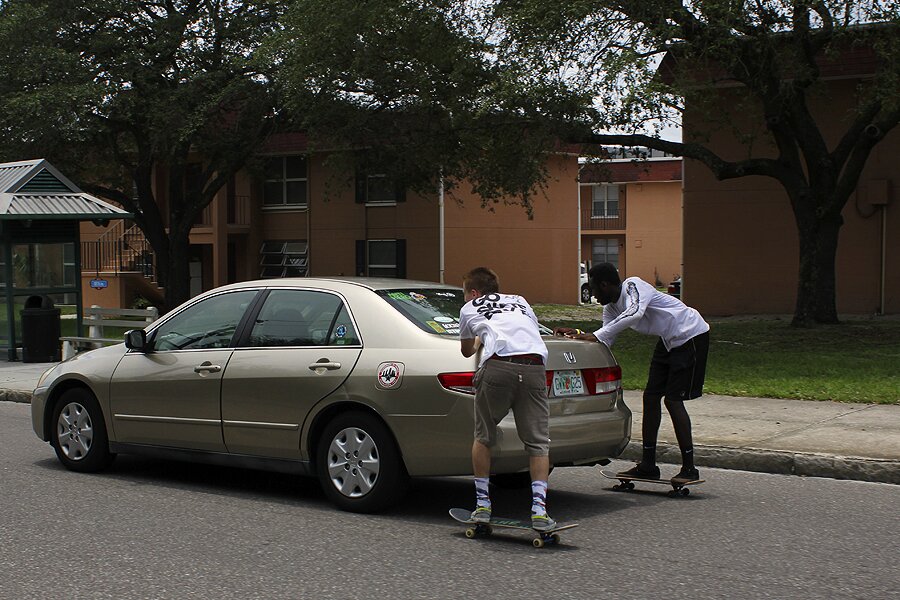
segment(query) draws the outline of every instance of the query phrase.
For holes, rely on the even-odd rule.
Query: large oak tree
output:
[[[258,146],[272,126],[274,111],[270,80],[254,62],[254,53],[264,36],[277,26],[278,4],[264,1],[210,0],[7,0],[0,7],[0,129],[4,159],[44,156],[70,174],[84,189],[111,199],[135,214],[135,219],[153,247],[168,309],[189,298],[189,232],[201,211]],[[154,173],[165,174],[163,189],[155,188]]]
[[[774,179],[784,189],[793,210],[799,239],[798,285],[793,324],[837,323],[835,262],[843,209],[856,188],[872,149],[899,123],[900,105],[900,6],[896,2],[811,0],[703,1],[648,0],[640,1],[576,0],[560,4],[529,0],[501,0],[495,5],[509,36],[505,40],[507,53],[521,57],[548,79],[578,90],[592,89],[595,99],[587,120],[574,117],[564,129],[570,141],[647,146],[702,162],[720,180],[756,175]],[[854,49],[871,55],[874,72],[860,74],[853,107],[841,121],[843,132],[830,144],[826,133],[835,117],[812,108],[827,92],[822,66],[829,61],[841,61]],[[706,115],[705,131],[696,131],[683,143],[662,140],[659,135],[637,133],[649,123],[664,124],[687,109]],[[721,157],[706,140],[721,131],[744,143],[746,153],[739,159]],[[758,127],[741,130],[732,126],[736,115],[756,115]]]

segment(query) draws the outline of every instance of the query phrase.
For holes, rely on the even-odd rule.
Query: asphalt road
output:
[[[392,511],[379,515],[353,515],[332,509],[314,481],[280,475],[120,456],[109,471],[95,476],[68,472],[58,463],[51,448],[33,436],[28,405],[0,402],[0,598],[476,598],[562,597],[567,598],[898,598],[900,575],[896,565],[900,535],[900,486],[708,469],[701,473],[708,480],[688,498],[669,499],[660,485],[641,493],[618,493],[593,468],[559,469],[551,476],[550,512],[558,521],[580,523],[580,527],[563,534],[563,545],[534,550],[529,535],[497,534],[491,539],[468,540],[446,513],[451,506],[470,506],[473,493],[468,478],[435,478],[416,481],[408,497]],[[525,517],[529,501],[526,491],[494,492],[494,512]]]

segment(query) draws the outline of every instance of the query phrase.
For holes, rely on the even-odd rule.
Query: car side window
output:
[[[258,292],[254,290],[243,290],[213,296],[197,303],[168,320],[153,332],[154,350],[159,351],[223,348],[230,346],[236,328],[244,314]]]
[[[358,345],[360,342],[348,312],[346,306],[342,306],[329,336],[328,345],[334,346],[337,345]]]
[[[273,290],[269,294],[253,325],[248,345],[257,347],[310,346],[326,345],[337,311],[346,311],[340,298],[333,294],[324,292],[300,290]]]

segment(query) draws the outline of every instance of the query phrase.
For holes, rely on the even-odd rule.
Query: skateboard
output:
[[[602,476],[609,479],[618,480],[620,483],[612,488],[617,491],[629,491],[634,490],[634,481],[667,485],[674,488],[668,492],[669,497],[688,496],[690,493],[688,486],[698,485],[706,481],[702,479],[681,483],[677,483],[667,479],[652,479],[623,476],[610,471],[600,470]]]
[[[528,531],[536,535],[532,542],[533,547],[541,548],[548,544],[558,544],[560,540],[558,532],[579,526],[578,524],[558,525],[550,530],[538,531],[532,528],[530,520],[526,521],[499,517],[492,517],[490,523],[481,523],[471,520],[471,510],[461,508],[453,508],[448,512],[452,518],[459,522],[470,525],[465,531],[466,537],[470,539],[480,536],[490,536],[494,527]]]

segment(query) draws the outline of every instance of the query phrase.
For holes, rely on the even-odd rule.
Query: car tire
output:
[[[74,388],[63,393],[55,405],[52,415],[53,428],[51,432],[51,443],[61,463],[69,470],[80,472],[95,472],[106,469],[115,457],[109,450],[108,436],[103,415],[98,402],[90,391],[80,388]]]
[[[591,291],[589,285],[585,284],[582,285],[580,294],[582,303],[591,303]]]
[[[393,504],[405,493],[408,483],[408,475],[393,437],[385,424],[373,415],[358,410],[335,417],[326,427],[319,441],[316,459],[317,474],[326,496],[343,511],[367,513],[381,510]]]

